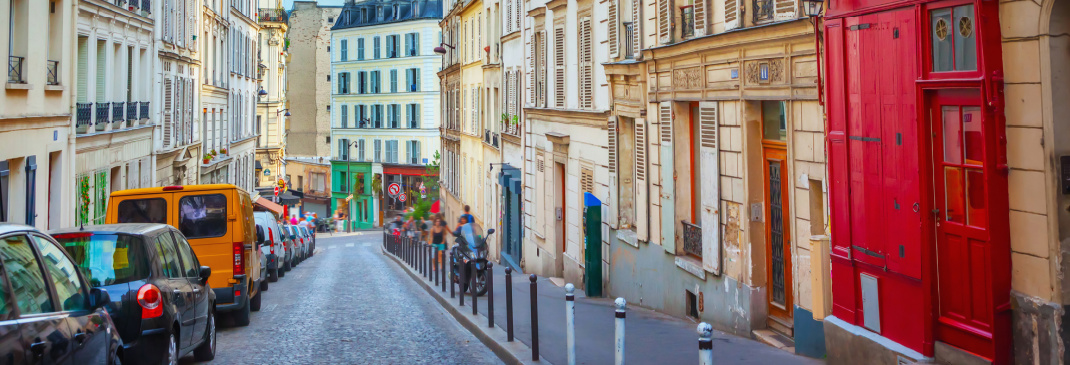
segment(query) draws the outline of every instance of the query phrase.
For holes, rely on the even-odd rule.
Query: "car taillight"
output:
[[[93,233],[89,232],[79,232],[77,233],[71,233],[59,234],[53,235],[53,238],[58,239],[74,239],[87,238],[93,236]]]
[[[233,275],[245,275],[244,264],[245,259],[244,248],[244,242],[234,242],[233,245],[234,262],[233,263]]]
[[[269,232],[270,244],[270,252],[271,254],[275,254],[274,243],[273,231],[269,229],[268,232]]]
[[[142,308],[141,319],[147,319],[159,317],[162,315],[162,300],[160,291],[154,284],[145,284],[137,291],[137,302]]]

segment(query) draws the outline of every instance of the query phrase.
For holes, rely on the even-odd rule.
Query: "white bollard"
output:
[[[699,365],[713,365],[712,336],[712,326],[705,322],[701,322],[697,327],[697,331],[699,335]]]
[[[615,315],[615,365],[625,365],[625,360],[624,354],[625,346],[625,313],[626,301],[624,298],[618,297],[615,301],[616,308]]]
[[[575,338],[575,309],[574,292],[575,288],[573,284],[569,283],[565,285],[566,295],[565,301],[566,311],[566,342],[567,360],[569,365],[576,365]]]

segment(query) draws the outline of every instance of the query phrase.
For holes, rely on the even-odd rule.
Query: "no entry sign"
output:
[[[395,197],[399,195],[401,193],[401,189],[400,184],[396,183],[391,183],[388,187],[387,192],[391,197]]]
[[[401,202],[405,202],[407,199],[407,198],[406,194],[402,193],[398,196],[398,200]]]

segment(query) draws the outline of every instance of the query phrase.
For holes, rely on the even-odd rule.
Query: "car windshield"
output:
[[[146,278],[148,274],[148,267],[146,258],[139,238],[127,235],[80,233],[62,234],[54,236],[73,259],[75,263],[93,286],[101,286],[125,283]]]
[[[476,248],[483,244],[483,232],[482,227],[475,223],[468,223],[461,227],[461,234],[464,238],[468,244],[470,248]]]

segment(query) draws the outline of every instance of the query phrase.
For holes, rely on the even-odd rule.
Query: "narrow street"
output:
[[[317,254],[288,273],[265,292],[261,311],[253,313],[252,323],[248,327],[220,328],[218,335],[218,349],[214,363],[231,364],[433,364],[495,364],[500,362],[494,354],[463,328],[399,268],[380,253],[381,236],[377,231],[339,237],[321,233],[317,245]],[[185,365],[194,363],[191,358],[186,358]]]

